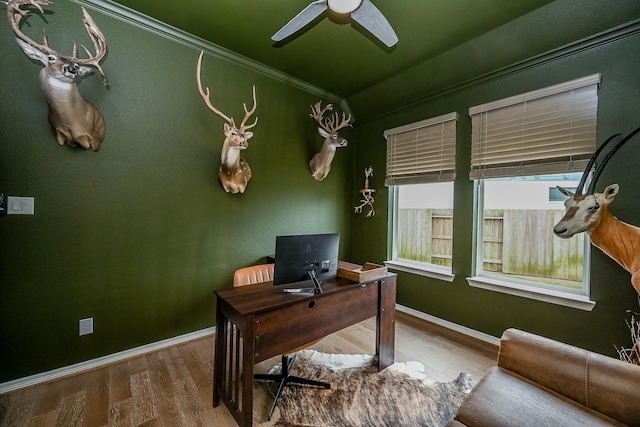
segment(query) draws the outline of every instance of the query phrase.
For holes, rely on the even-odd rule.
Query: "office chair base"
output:
[[[278,389],[274,397],[274,401],[271,408],[268,416],[268,420],[271,421],[274,412],[281,394],[285,386],[289,384],[293,384],[313,386],[326,389],[330,389],[330,384],[328,383],[295,376],[290,374],[291,369],[296,357],[295,355],[291,357],[284,355],[282,357],[282,369],[280,374],[254,374],[254,380],[267,381],[279,383]]]

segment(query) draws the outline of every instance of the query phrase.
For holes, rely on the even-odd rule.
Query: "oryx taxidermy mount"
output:
[[[235,194],[244,192],[248,183],[252,176],[251,170],[246,160],[240,157],[240,151],[248,148],[248,141],[254,134],[248,130],[257,125],[258,118],[250,125],[246,124],[247,120],[253,115],[257,106],[255,88],[253,85],[253,108],[248,110],[246,104],[243,104],[245,115],[239,127],[235,125],[234,119],[225,115],[213,105],[210,99],[210,92],[208,87],[203,89],[201,81],[201,70],[202,60],[204,52],[202,51],[198,60],[196,73],[198,89],[204,101],[211,111],[225,120],[224,129],[225,138],[221,153],[221,163],[218,174],[219,179],[225,191]]]
[[[640,131],[640,127],[622,139],[610,150],[600,164],[596,168],[585,195],[582,191],[590,171],[595,164],[597,157],[607,145],[619,135],[612,136],[599,147],[590,160],[574,193],[560,187],[556,188],[569,198],[565,201],[566,212],[562,219],[555,225],[554,230],[555,235],[562,238],[569,238],[578,233],[583,232],[587,233],[593,245],[599,248],[631,274],[631,283],[640,295],[640,228],[620,221],[609,210],[609,206],[619,191],[619,184],[612,184],[606,187],[602,193],[594,193],[595,185],[605,166],[615,152],[625,143]]]
[[[323,180],[328,174],[337,148],[347,146],[348,141],[344,138],[337,134],[339,130],[351,125],[351,115],[347,118],[343,111],[341,120],[337,112],[327,118],[323,118],[325,112],[333,110],[333,104],[327,104],[323,109],[321,105],[322,101],[318,101],[315,105],[311,106],[311,112],[310,117],[314,118],[319,125],[318,131],[323,138],[325,138],[321,151],[315,154],[310,161],[309,165],[313,178],[319,181]]]
[[[80,95],[76,80],[81,77],[93,72],[93,67],[99,71],[105,86],[110,85],[99,63],[107,53],[106,39],[88,12],[82,7],[84,25],[96,51],[93,55],[86,47],[82,46],[88,58],[84,59],[78,57],[77,46],[74,41],[72,56],[62,55],[49,46],[48,39],[43,30],[43,44],[37,43],[23,33],[20,28],[21,21],[36,9],[44,15],[43,6],[49,6],[49,0],[8,0],[7,5],[7,14],[9,22],[16,36],[17,43],[27,56],[42,63],[44,67],[40,72],[40,84],[48,106],[48,119],[56,133],[56,139],[59,145],[80,146],[85,149],[91,148],[98,151],[105,136],[106,128],[103,116],[95,106]],[[34,6],[26,9],[20,8],[27,5]]]
[[[388,47],[392,47],[398,42],[398,38],[392,27],[382,13],[372,4],[370,0],[318,0],[310,4],[272,36],[272,40],[278,42],[283,40],[297,32],[320,16],[325,11],[330,10],[340,15],[350,15],[351,19],[359,24]]]

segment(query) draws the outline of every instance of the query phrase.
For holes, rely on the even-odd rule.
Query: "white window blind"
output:
[[[469,110],[472,121],[472,151],[470,179],[524,176],[583,171],[596,146],[597,100],[597,89],[601,78],[600,73],[554,86],[474,107]]]
[[[454,112],[415,123],[387,130],[383,133],[387,143],[386,175],[385,186],[395,185],[453,181],[455,176],[456,123],[459,116]]]

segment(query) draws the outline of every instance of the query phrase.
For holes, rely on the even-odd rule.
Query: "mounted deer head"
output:
[[[595,185],[605,166],[614,153],[625,143],[640,131],[640,127],[625,137],[612,148],[595,171],[591,182],[585,195],[582,192],[588,175],[595,163],[598,156],[607,145],[619,135],[612,136],[599,147],[590,160],[574,193],[560,187],[556,188],[569,198],[565,201],[566,214],[554,227],[554,235],[563,238],[569,238],[578,233],[585,232],[589,235],[592,244],[600,249],[632,274],[631,283],[640,294],[640,228],[620,221],[609,211],[609,205],[614,199],[619,190],[619,186],[615,184],[607,186],[603,193],[594,193]]]
[[[324,112],[333,110],[333,104],[327,104],[323,109],[321,106],[322,101],[320,101],[311,107],[312,111],[310,115],[319,124],[318,131],[323,138],[325,138],[321,151],[315,154],[310,161],[309,166],[313,178],[319,181],[323,180],[328,174],[331,168],[331,164],[337,148],[347,146],[348,141],[336,133],[341,129],[351,125],[351,114],[347,119],[344,112],[342,114],[342,120],[340,120],[337,112],[327,118],[323,119]]]
[[[224,129],[225,138],[221,154],[221,165],[219,169],[218,176],[221,183],[226,192],[237,193],[243,193],[248,183],[252,176],[250,167],[246,160],[240,157],[240,151],[248,148],[248,141],[254,134],[248,130],[257,125],[258,118],[250,125],[246,125],[247,120],[254,114],[257,106],[255,90],[255,86],[253,86],[253,108],[249,111],[244,103],[243,104],[245,115],[239,127],[236,126],[233,118],[228,117],[215,107],[210,100],[210,92],[208,86],[203,90],[201,82],[201,65],[204,52],[202,51],[198,60],[196,77],[199,91],[203,99],[210,110],[225,120]]]
[[[20,22],[32,12],[33,8],[21,9],[23,5],[33,5],[40,13],[44,13],[42,6],[47,6],[51,3],[47,0],[8,0],[7,5],[7,14],[9,22],[16,36],[17,43],[27,56],[42,63],[44,67],[40,72],[40,83],[49,109],[48,120],[55,130],[57,143],[61,145],[67,144],[73,147],[78,145],[85,149],[91,148],[98,151],[105,136],[106,129],[104,118],[97,108],[81,96],[77,88],[76,79],[93,72],[93,66],[100,72],[104,85],[109,87],[109,83],[99,63],[107,53],[106,39],[87,11],[82,7],[84,17],[83,22],[96,52],[93,56],[86,47],[82,46],[89,59],[80,59],[77,55],[77,46],[74,41],[72,56],[66,56],[60,54],[49,46],[47,37],[43,30],[43,44],[37,43],[20,31]]]

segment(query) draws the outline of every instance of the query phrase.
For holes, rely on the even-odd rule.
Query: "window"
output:
[[[455,112],[445,115],[385,131],[384,135],[387,141],[387,168],[385,184],[390,187],[391,202],[390,206],[392,222],[391,233],[392,248],[390,260],[385,263],[392,268],[412,272],[442,279],[452,281],[453,203],[453,183],[455,175],[456,122],[458,117]]]
[[[472,130],[472,153],[470,179],[476,183],[476,257],[474,277],[467,279],[471,285],[589,310],[594,307],[589,298],[588,278],[589,244],[582,234],[565,241],[554,236],[553,227],[564,214],[563,200],[556,189],[557,185],[567,188],[575,188],[596,144],[597,88],[601,75],[595,75],[510,98],[471,108]]]

